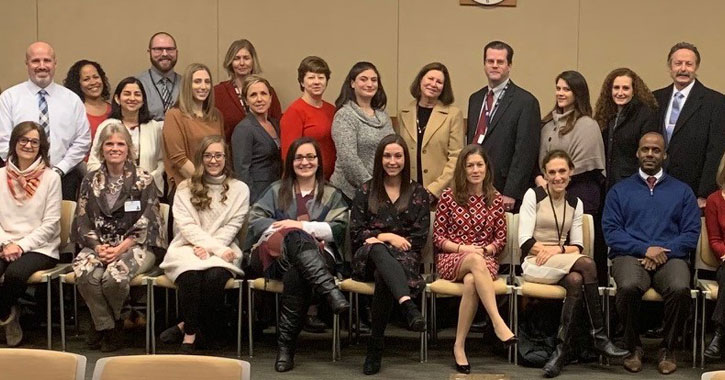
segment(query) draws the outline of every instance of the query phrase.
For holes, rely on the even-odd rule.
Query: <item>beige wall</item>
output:
[[[435,60],[445,63],[451,72],[457,105],[465,111],[469,94],[485,84],[481,63],[481,47],[491,39],[503,39],[516,49],[511,78],[537,96],[545,112],[553,105],[553,78],[564,69],[580,70],[588,80],[594,102],[604,76],[614,67],[629,66],[642,75],[653,90],[670,83],[665,62],[670,45],[684,39],[696,44],[704,57],[699,73],[706,85],[721,91],[725,90],[725,75],[718,75],[717,69],[725,66],[725,50],[718,42],[725,29],[720,20],[725,13],[725,2],[718,0],[701,0],[692,4],[676,0],[519,0],[516,8],[485,8],[458,5],[458,0],[290,0],[268,1],[234,0],[4,0],[0,17],[0,88],[6,88],[27,78],[23,61],[25,48],[32,40],[43,39],[55,46],[58,58],[56,81],[61,82],[72,62],[84,58],[100,61],[113,84],[148,67],[146,48],[149,36],[155,31],[166,30],[177,38],[179,50],[178,72],[191,62],[199,61],[211,66],[215,81],[227,79],[221,64],[229,43],[236,38],[247,38],[255,43],[265,72],[280,96],[284,108],[299,95],[296,79],[296,67],[305,55],[319,55],[327,60],[333,72],[326,96],[327,101],[335,101],[342,79],[355,61],[368,60],[378,65],[388,96],[391,115],[411,100],[408,90],[411,80],[422,65]]]

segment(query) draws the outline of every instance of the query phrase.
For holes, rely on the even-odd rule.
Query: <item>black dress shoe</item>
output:
[[[277,357],[275,363],[275,372],[286,372],[294,368],[294,351],[291,347],[280,345],[278,349]]]
[[[173,325],[165,330],[159,335],[159,339],[166,344],[175,344],[179,343],[183,340],[184,334],[182,330],[177,325]]]
[[[303,325],[303,330],[308,332],[315,333],[321,333],[325,332],[326,327],[327,327],[325,323],[317,316],[308,315],[304,318]]]
[[[457,372],[459,373],[466,374],[470,374],[471,370],[471,368],[470,364],[463,365],[456,363],[455,362],[455,367]]]
[[[196,342],[192,343],[182,343],[179,350],[180,354],[188,355],[192,355],[193,354],[195,350]]]
[[[518,337],[516,337],[515,335],[505,341],[502,342],[503,345],[505,349],[506,349],[512,346],[518,342]]]

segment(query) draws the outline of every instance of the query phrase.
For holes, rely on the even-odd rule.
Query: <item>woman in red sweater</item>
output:
[[[326,89],[331,72],[326,62],[321,58],[314,56],[308,56],[302,60],[298,68],[298,81],[303,95],[289,106],[280,121],[281,156],[285,157],[292,142],[299,138],[304,136],[313,138],[318,142],[322,151],[324,176],[328,181],[335,166],[336,152],[331,133],[331,127],[335,112],[335,106],[323,100],[322,97]]]
[[[721,264],[717,271],[718,287],[725,287],[725,266],[722,264],[725,260],[725,155],[721,160],[716,178],[716,182],[720,188],[714,192],[707,198],[705,210],[706,227],[710,246],[714,255],[721,259]],[[712,319],[716,326],[715,334],[711,342],[704,352],[705,356],[711,359],[720,359],[723,340],[725,340],[725,291],[718,293],[716,305],[712,315]]]
[[[242,96],[243,81],[250,74],[260,74],[262,71],[256,51],[252,43],[244,38],[232,42],[226,54],[223,65],[231,80],[221,82],[214,87],[214,94],[216,106],[223,115],[225,136],[226,141],[229,145],[232,134],[237,124],[246,117],[247,107]],[[272,87],[270,87],[271,103],[267,116],[278,121],[282,114],[279,98]]]

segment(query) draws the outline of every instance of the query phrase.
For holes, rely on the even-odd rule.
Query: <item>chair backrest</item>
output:
[[[160,203],[160,210],[163,222],[163,231],[168,232],[169,215],[170,211],[170,207],[168,204],[164,203]],[[167,236],[167,244],[171,242],[172,238],[172,236]]]
[[[0,350],[0,378],[5,379],[43,379],[66,380],[84,380],[85,374],[87,360],[85,356],[76,354],[56,351],[35,349],[4,348]]]
[[[60,237],[61,240],[60,245],[61,248],[65,247],[69,240],[69,236],[72,228],[73,219],[75,215],[76,207],[76,202],[68,200],[63,200],[62,202],[61,211],[60,228],[61,226]]]
[[[695,271],[696,275],[695,277],[697,280],[699,270],[717,271],[721,260],[714,255],[709,243],[709,239],[704,216],[701,219],[701,232],[698,239],[695,255]]]
[[[133,355],[129,356],[118,356],[99,359],[96,363],[92,380],[185,380],[190,379],[239,380],[246,380],[251,378],[251,368],[248,362],[233,359],[209,356],[185,355]]]
[[[421,259],[424,266],[424,273],[427,274],[431,273],[432,269],[435,265],[434,260],[433,235],[435,216],[435,211],[430,211],[430,218],[429,229],[426,243],[425,244],[421,253]]]
[[[584,214],[582,220],[583,239],[582,237],[583,245],[583,250],[582,254],[586,255],[593,258],[594,256],[594,243],[595,239],[594,226],[594,221],[592,215],[588,214]]]

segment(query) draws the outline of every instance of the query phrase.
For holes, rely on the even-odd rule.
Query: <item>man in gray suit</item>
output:
[[[156,120],[163,121],[165,117],[165,113],[170,107],[174,105],[178,97],[181,85],[181,76],[173,70],[176,64],[178,56],[178,52],[175,39],[169,33],[163,32],[157,32],[150,39],[148,49],[149,56],[152,67],[138,74],[137,77],[142,83],[147,96],[147,104],[152,117]]]

